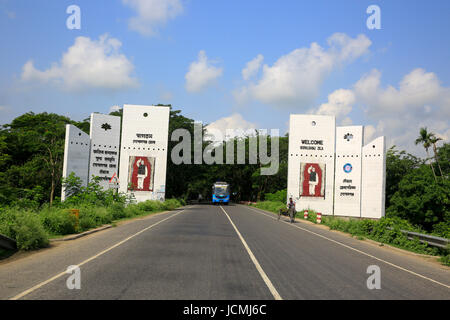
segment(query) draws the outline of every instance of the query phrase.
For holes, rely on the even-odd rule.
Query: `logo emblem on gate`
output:
[[[344,172],[349,173],[352,171],[352,165],[350,163],[346,163],[348,164],[345,164],[343,168],[344,170]]]

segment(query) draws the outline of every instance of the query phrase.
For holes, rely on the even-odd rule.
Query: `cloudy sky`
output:
[[[114,106],[126,104],[146,104],[169,103],[182,110],[185,115],[216,128],[242,128],[279,129],[282,135],[288,130],[288,121],[290,113],[311,113],[336,115],[338,125],[366,125],[366,140],[385,134],[389,146],[395,144],[421,156],[421,149],[413,144],[421,126],[425,126],[445,139],[450,139],[450,42],[447,37],[450,30],[450,1],[405,1],[323,0],[315,1],[160,0],[0,0],[0,125],[25,112],[55,112],[79,120],[87,118],[91,112],[107,113]],[[67,29],[66,22],[70,15],[65,11],[73,3],[81,8],[81,29]],[[365,11],[374,3],[381,9],[381,29],[368,30],[366,22],[370,15]]]

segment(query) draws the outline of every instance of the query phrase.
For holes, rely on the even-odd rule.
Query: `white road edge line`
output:
[[[264,271],[256,258],[249,247],[239,231],[228,214],[227,213],[223,208],[221,205],[220,207],[227,217],[238,235],[245,248],[251,259],[258,271],[263,280],[273,296],[275,300],[283,300],[282,298]]]
[[[180,214],[187,209],[183,209],[183,210],[164,219],[156,223],[151,225],[119,242],[112,246],[89,258],[76,265],[79,267],[93,260],[106,253],[119,246],[140,234],[152,228],[157,225],[174,217]],[[58,274],[47,280],[42,282],[23,292],[9,299],[10,300],[18,300],[49,283],[65,275],[67,275],[66,271],[65,271]]]
[[[422,275],[415,272],[392,263],[362,251],[357,249],[335,240],[314,232],[309,230],[290,223],[291,222],[283,221],[284,223],[315,235],[342,246],[374,259],[396,268],[414,275],[418,277],[422,278],[450,289],[450,286],[435,280]],[[275,220],[278,220],[274,217],[270,216],[267,214],[256,210],[250,207],[247,207],[252,211],[266,216]]]

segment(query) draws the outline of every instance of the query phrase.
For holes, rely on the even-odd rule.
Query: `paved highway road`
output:
[[[342,234],[302,222],[290,223],[276,220],[274,215],[257,209],[239,205],[222,206],[196,205],[134,221],[74,241],[66,242],[15,261],[0,263],[0,299],[213,299],[450,299],[450,269],[415,256],[355,239]],[[68,290],[66,283],[69,275],[64,272],[69,265],[79,265],[81,272],[81,290]],[[379,266],[381,273],[381,289],[368,290],[367,285],[367,268],[372,265]]]

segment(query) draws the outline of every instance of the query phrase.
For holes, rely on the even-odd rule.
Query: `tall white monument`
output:
[[[90,120],[90,130],[91,146],[89,166],[89,182],[95,176],[100,178],[100,185],[105,189],[109,189],[109,181],[114,177],[118,177],[120,146],[121,122],[120,117],[95,113],[92,113]]]
[[[90,137],[83,131],[72,125],[68,124],[66,126],[65,147],[62,178],[67,178],[72,172],[82,180],[82,185],[86,186],[88,182],[89,164],[90,142]],[[64,186],[62,190],[61,200],[64,201],[67,195]]]
[[[336,128],[336,159],[335,180],[334,203],[335,201],[334,212],[335,216],[361,217],[361,181],[362,159],[361,159],[363,139],[363,126],[346,126]]]
[[[335,154],[335,117],[331,116],[313,115],[291,115],[289,126],[289,149],[288,172],[288,187],[287,192],[288,198],[291,197],[297,202],[297,210],[306,209],[310,208],[320,212],[325,215],[333,215],[333,201]]]
[[[354,126],[336,127],[334,116],[302,115],[290,115],[289,138],[288,183],[287,196],[295,198],[297,210],[312,209],[325,215],[330,215],[350,217],[373,218],[379,219],[385,215],[385,188],[386,154],[384,137],[380,137],[363,147],[363,126]]]
[[[363,147],[362,156],[362,186],[361,207],[362,217],[371,218],[379,218],[385,215],[385,202],[386,158],[386,150],[385,137],[379,137]]]
[[[123,111],[122,134],[119,174],[120,186],[119,192],[132,192],[138,202],[148,200],[165,200],[165,190],[167,159],[168,136],[170,107],[143,106],[137,105],[124,105]]]

